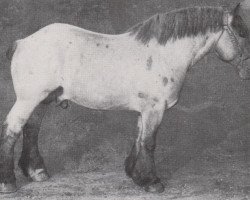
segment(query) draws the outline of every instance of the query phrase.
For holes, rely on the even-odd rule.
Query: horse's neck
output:
[[[190,65],[193,65],[201,59],[209,52],[211,51],[211,50],[218,41],[220,36],[222,32],[220,31],[216,33],[208,33],[207,35],[201,36],[201,39],[194,38],[194,45],[195,43],[193,50],[192,48],[193,54],[193,58],[192,56]]]
[[[174,69],[176,69],[182,73],[185,73],[188,67],[193,65],[205,56],[214,46],[218,40],[221,34],[221,31],[220,31],[216,33],[209,33],[205,35],[201,35],[194,37],[188,37],[171,41],[166,44],[166,46],[161,46],[160,49],[160,53],[164,59],[166,64],[165,67],[170,67]]]

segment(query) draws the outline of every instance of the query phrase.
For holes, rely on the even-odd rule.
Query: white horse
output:
[[[241,55],[245,40],[248,36],[248,30],[238,13],[239,5],[230,12],[226,11],[219,7],[197,7],[181,9],[162,14],[158,14],[119,35],[108,35],[93,32],[67,24],[52,24],[43,28],[26,38],[16,41],[7,54],[11,60],[11,71],[16,97],[16,101],[9,113],[4,124],[1,136],[0,151],[0,192],[7,193],[16,191],[13,156],[13,149],[16,141],[23,129],[23,149],[19,164],[24,174],[34,181],[43,181],[49,177],[42,158],[39,153],[37,143],[39,130],[45,110],[47,104],[55,100],[62,102],[69,100],[83,106],[94,109],[112,110],[131,110],[136,111],[140,114],[138,118],[138,137],[132,150],[125,162],[125,170],[128,176],[132,178],[135,183],[143,187],[146,191],[157,192],[162,192],[165,188],[156,174],[154,159],[155,140],[157,128],[161,122],[165,108],[171,108],[177,101],[188,67],[194,64],[210,51],[214,49],[220,58],[228,62]]]

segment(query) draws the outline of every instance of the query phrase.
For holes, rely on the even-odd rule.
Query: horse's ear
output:
[[[232,15],[236,16],[237,14],[238,16],[240,11],[241,5],[239,2],[234,9],[233,7],[233,10],[231,11]]]

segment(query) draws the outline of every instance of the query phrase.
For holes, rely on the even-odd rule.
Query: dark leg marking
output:
[[[165,87],[168,83],[168,78],[167,77],[163,77],[162,82],[163,80],[163,84]]]
[[[158,181],[159,179],[155,177],[156,172],[155,171],[154,157],[155,141],[154,139],[150,137],[145,140],[145,145],[140,145],[138,150],[136,144],[133,147],[130,154],[125,161],[125,170],[127,175],[133,179],[135,183],[141,186],[145,186],[149,185]]]
[[[23,148],[22,152],[21,157],[18,164],[22,171],[25,176],[30,178],[34,181],[43,181],[48,179],[49,178],[43,159],[40,154],[39,152],[38,145],[38,135],[42,121],[43,118],[46,111],[46,107],[48,107],[44,104],[39,104],[32,114],[30,118],[26,124],[23,129]]]
[[[136,142],[131,151],[130,155],[126,158],[125,163],[125,171],[128,176],[132,178],[134,182],[140,186],[144,187],[146,191],[155,192],[164,192],[164,187],[157,176],[156,173],[154,158],[154,152],[156,144],[156,134],[160,116],[156,113],[153,112],[149,114],[142,116],[143,122],[142,120],[142,125],[139,129],[139,137]]]
[[[33,112],[30,118],[26,124],[23,129],[23,148],[22,152],[21,157],[18,164],[19,166],[22,170],[24,175],[31,178],[34,181],[43,181],[48,179],[49,177],[42,157],[39,152],[38,145],[38,136],[42,122],[42,120],[46,112],[47,103],[48,104],[54,101],[57,101],[58,97],[63,94],[63,88],[60,86],[49,94],[47,98],[39,104]],[[61,102],[62,103],[65,101]]]
[[[106,48],[109,48],[109,45],[106,45]]]
[[[132,177],[133,170],[136,163],[137,157],[136,144],[134,144],[129,155],[125,160],[125,171],[127,175],[127,176]]]
[[[147,70],[151,70],[153,61],[152,56],[150,56],[147,60]]]
[[[135,183],[140,186],[144,187],[146,191],[151,192],[162,192],[164,191],[164,187],[161,182],[159,178],[157,177],[156,172],[154,159],[155,141],[155,133],[153,137],[149,137],[145,139],[144,144],[139,146],[139,149],[136,148],[137,145],[135,144],[132,149],[130,155],[126,158],[125,163],[125,171],[128,176],[132,178]]]
[[[16,187],[16,180],[14,172],[14,162],[13,158],[14,152],[14,146],[19,136],[19,134],[11,133],[12,134],[7,134],[7,124],[6,124],[2,126],[2,131],[0,137],[0,185],[1,193],[6,193],[15,192],[17,188]]]
[[[172,81],[170,82],[174,82],[175,81],[174,78],[169,79]]]

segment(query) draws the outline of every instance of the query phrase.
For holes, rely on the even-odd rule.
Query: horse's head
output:
[[[239,4],[230,12],[225,12],[223,18],[223,30],[216,44],[215,45],[215,50],[219,58],[224,61],[229,62],[233,60],[237,57],[240,57],[240,60],[242,64],[244,59],[243,56],[245,53],[245,49],[246,45],[249,45],[249,31],[241,16],[239,14],[240,8],[240,4]]]

